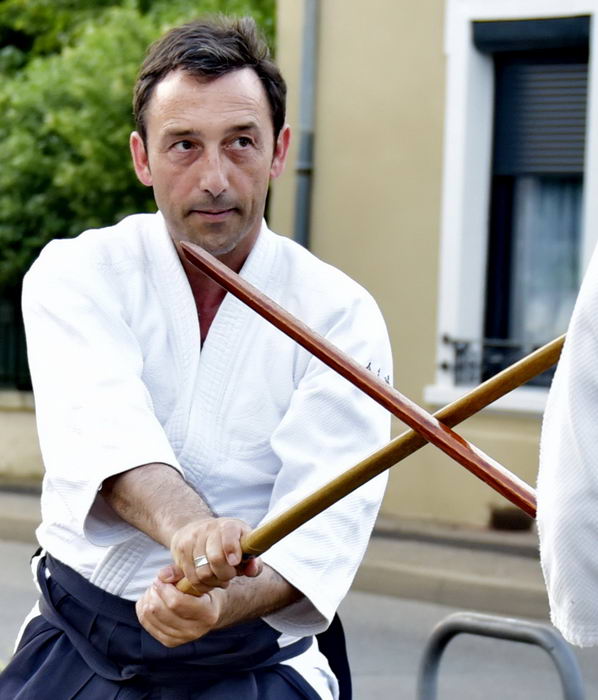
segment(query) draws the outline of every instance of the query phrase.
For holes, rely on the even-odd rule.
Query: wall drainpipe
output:
[[[315,110],[315,87],[316,83],[319,0],[305,0],[304,21],[302,48],[302,59],[300,91],[299,128],[299,138],[298,153],[295,171],[296,175],[296,183],[294,233],[293,239],[305,247],[309,247],[310,235],[311,197],[313,166]]]

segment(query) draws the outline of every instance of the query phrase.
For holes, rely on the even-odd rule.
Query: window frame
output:
[[[431,405],[448,404],[474,387],[455,383],[451,366],[454,360],[452,346],[443,339],[469,339],[480,342],[483,336],[490,194],[492,171],[492,150],[494,103],[494,71],[492,55],[478,50],[473,44],[473,22],[488,20],[521,20],[559,18],[586,15],[590,17],[588,72],[588,96],[585,153],[584,188],[580,258],[580,270],[585,271],[598,237],[598,198],[586,197],[584,193],[596,191],[598,170],[598,82],[595,78],[593,57],[598,55],[598,33],[594,31],[594,21],[598,6],[598,0],[570,0],[565,12],[559,0],[447,0],[445,25],[446,85],[439,269],[436,370],[434,384],[424,387],[424,400]],[[492,410],[541,414],[545,406],[547,388],[520,387],[494,403]]]

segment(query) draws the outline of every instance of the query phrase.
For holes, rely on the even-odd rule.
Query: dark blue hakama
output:
[[[26,627],[14,656],[0,676],[0,700],[199,700],[319,700],[318,694],[293,668],[279,663],[305,651],[313,641],[310,637],[280,649],[278,643],[279,633],[260,619],[212,632],[198,640],[171,649],[165,647],[145,631],[137,620],[134,603],[108,593],[92,584],[69,567],[47,555],[38,565],[38,582],[42,591],[40,602],[41,615],[32,619]],[[46,566],[52,575],[45,577]]]

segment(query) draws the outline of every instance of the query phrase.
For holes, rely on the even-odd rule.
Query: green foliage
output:
[[[47,54],[58,51],[71,39],[76,27],[84,21],[98,16],[106,7],[121,4],[112,0],[0,0],[0,44],[5,45],[13,45],[31,55]]]
[[[205,13],[252,14],[271,38],[273,34],[274,0],[200,0],[190,12],[188,0],[101,2],[94,0],[5,0],[0,3],[0,25],[12,11],[11,29],[27,32],[33,37],[32,48],[27,54],[13,43],[0,48],[0,253],[0,287],[15,285],[45,243],[53,238],[73,236],[88,228],[108,225],[133,212],[155,210],[150,191],[137,183],[128,154],[128,137],[132,127],[131,93],[138,68],[148,45],[170,27]],[[55,23],[51,24],[51,8],[58,8]]]
[[[200,0],[196,6],[187,0],[114,0],[0,0],[0,47],[11,45],[31,56],[44,55],[59,51],[76,37],[79,28],[87,21],[101,21],[106,8],[119,7],[136,11],[141,15],[152,14],[157,21],[186,20],[195,15],[216,12],[228,14],[251,14],[257,19],[271,40],[273,35],[274,0],[248,0],[244,2],[235,0]]]

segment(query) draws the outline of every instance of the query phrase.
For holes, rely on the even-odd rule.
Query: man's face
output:
[[[131,148],[136,172],[142,183],[153,186],[155,200],[165,219],[169,231],[175,243],[186,241],[198,244],[213,254],[221,256],[233,253],[234,259],[244,260],[254,243],[261,226],[269,180],[282,172],[289,142],[288,126],[282,130],[275,144],[268,100],[262,84],[253,70],[246,68],[226,74],[209,82],[199,80],[183,71],[173,71],[157,84],[146,111],[147,140],[145,146],[136,131],[131,135]]]

